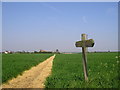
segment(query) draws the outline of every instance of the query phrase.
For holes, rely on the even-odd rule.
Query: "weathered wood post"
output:
[[[83,57],[82,61],[83,59],[83,64],[84,76],[85,80],[88,81],[88,74],[87,70],[88,72],[87,67],[87,62],[86,49],[85,42],[86,38],[86,34],[82,34],[81,36],[83,36],[81,38],[83,42],[82,53],[82,59]]]
[[[94,45],[94,40],[92,39],[86,40],[87,37],[86,34],[82,34],[81,37],[82,41],[78,41],[75,43],[76,47],[82,47],[82,53],[83,67],[84,75],[85,81],[88,81],[88,77],[87,66],[87,54],[86,56],[87,49],[86,51],[87,47],[93,47]]]

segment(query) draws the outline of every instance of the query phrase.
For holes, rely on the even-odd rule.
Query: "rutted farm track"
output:
[[[43,62],[34,67],[33,66],[30,70],[24,71],[24,72],[22,76],[20,74],[17,78],[11,79],[13,80],[8,81],[8,83],[2,85],[2,88],[44,88],[44,82],[47,76],[48,77],[50,75],[52,67],[52,62],[55,57],[55,55],[52,56]]]

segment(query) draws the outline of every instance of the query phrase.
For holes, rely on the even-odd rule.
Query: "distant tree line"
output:
[[[15,51],[17,52],[11,51],[6,51],[0,53],[11,54],[18,53],[23,54],[27,53],[32,54],[49,54],[47,53],[51,54],[50,53],[60,54],[59,50],[57,48],[55,52],[42,50],[38,51],[29,52],[27,51],[22,50],[24,51]]]

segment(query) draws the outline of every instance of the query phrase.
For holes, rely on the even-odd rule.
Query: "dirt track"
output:
[[[46,79],[46,77],[48,77],[50,75],[52,67],[52,62],[55,56],[54,54],[53,56],[52,56],[43,62],[34,67],[33,67],[29,70],[23,72],[22,76],[19,75],[18,77],[13,79],[9,81],[8,82],[8,83],[2,85],[2,88],[44,88],[44,83]]]

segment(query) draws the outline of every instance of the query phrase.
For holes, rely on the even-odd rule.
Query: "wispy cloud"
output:
[[[86,18],[86,16],[82,16],[82,20],[85,24],[86,23],[88,22]]]
[[[47,3],[46,3],[41,4],[45,7],[47,7],[59,14],[63,14],[62,13],[60,10],[53,6]]]
[[[114,8],[108,8],[106,12],[108,14],[112,13],[114,10]]]
[[[106,14],[113,14],[117,12],[118,12],[117,9],[117,7],[110,7],[112,8],[108,8],[106,11]]]

